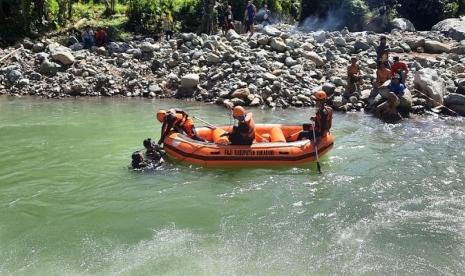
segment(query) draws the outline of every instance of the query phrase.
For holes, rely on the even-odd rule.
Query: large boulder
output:
[[[465,105],[465,95],[463,95],[455,93],[451,93],[444,98],[444,102],[447,106],[454,105]]]
[[[465,78],[460,78],[462,79],[457,79],[456,78],[455,83],[457,86],[456,94],[457,93],[465,95]]]
[[[51,56],[54,61],[57,61],[64,65],[70,65],[74,63],[75,62],[75,58],[71,52],[62,50],[56,50],[58,51],[54,51]]]
[[[270,45],[272,49],[278,52],[285,52],[287,48],[286,44],[280,39],[276,38],[272,38],[271,41]]]
[[[439,22],[435,25],[432,28],[433,31],[439,31],[447,33],[447,35],[454,39],[458,41],[464,40],[465,38],[465,17],[460,17],[462,18],[450,18]]]
[[[446,44],[437,41],[431,40],[427,40],[426,39],[424,48],[426,53],[437,54],[443,53],[446,52],[446,53],[450,51],[451,47]]]
[[[458,46],[451,48],[449,52],[450,53],[452,53],[460,55],[465,55],[465,46]]]
[[[391,21],[391,25],[392,29],[397,29],[403,31],[415,32],[416,30],[412,22],[411,23],[408,19],[402,18],[396,18]]]
[[[436,70],[429,68],[423,68],[415,73],[414,80],[414,87],[434,100],[432,104],[433,106],[442,105],[443,103],[444,92],[446,91],[444,80],[439,76]]]
[[[200,79],[198,74],[187,74],[181,78],[181,86],[184,88],[195,88],[199,83]]]

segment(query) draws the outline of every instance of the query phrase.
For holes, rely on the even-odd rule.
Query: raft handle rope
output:
[[[437,107],[443,107],[453,114],[453,116],[458,116],[458,113],[445,106],[444,104],[441,104],[424,93],[418,90],[419,89],[414,89],[413,91],[422,95],[427,98],[433,102],[439,106]]]

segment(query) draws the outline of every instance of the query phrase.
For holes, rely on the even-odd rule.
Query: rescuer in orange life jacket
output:
[[[317,110],[315,116],[310,119],[314,121],[314,125],[315,135],[317,139],[326,135],[329,131],[332,125],[332,121],[333,111],[331,107],[325,105],[325,101],[327,98],[325,91],[317,91],[312,95],[312,99],[314,99],[316,103]],[[313,139],[313,131],[310,124],[304,124],[303,127],[304,130],[299,134],[298,140],[307,139]]]
[[[157,118],[159,122],[163,123],[161,130],[161,136],[159,142],[158,140],[158,145],[161,145],[168,134],[173,128],[177,132],[186,134],[190,138],[200,141],[205,141],[197,135],[193,121],[191,118],[189,118],[187,113],[180,109],[175,109],[173,108],[167,111],[163,110],[159,110],[157,113]]]
[[[255,138],[255,123],[253,118],[253,114],[250,112],[246,113],[245,109],[241,106],[237,106],[233,108],[233,115],[235,122],[233,127],[232,132],[228,133],[227,132],[220,136],[228,136],[229,140],[232,145],[251,145]]]

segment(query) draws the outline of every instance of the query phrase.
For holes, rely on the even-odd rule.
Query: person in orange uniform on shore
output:
[[[205,141],[197,135],[194,124],[193,119],[189,118],[187,113],[180,109],[175,109],[173,108],[167,111],[163,110],[157,111],[157,118],[159,122],[163,123],[161,130],[161,136],[159,142],[158,140],[158,145],[161,145],[166,137],[172,129],[180,133],[183,133],[194,140]]]
[[[328,133],[332,126],[332,122],[333,112],[332,108],[326,105],[325,103],[327,96],[324,91],[317,91],[311,96],[315,101],[317,110],[315,116],[311,118],[313,126],[310,126],[304,123],[304,129],[299,135],[298,140],[307,139],[313,140],[313,130],[310,128],[313,127],[314,129],[316,138],[324,137]]]
[[[255,123],[253,118],[253,114],[250,112],[247,113],[245,109],[241,106],[237,106],[233,108],[233,115],[235,122],[231,133],[225,133],[221,136],[228,136],[229,140],[232,145],[250,145],[254,142],[255,136]]]

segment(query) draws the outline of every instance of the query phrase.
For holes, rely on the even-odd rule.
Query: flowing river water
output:
[[[160,125],[155,120],[154,111],[176,105],[214,124],[229,124],[229,117],[224,108],[199,103],[133,99],[84,99],[48,100],[33,98],[0,97],[0,274],[54,275],[73,274],[112,274],[133,275],[160,274],[183,275],[201,274],[205,275],[258,274],[264,275],[339,274],[414,274],[418,275],[459,274],[465,270],[465,120],[461,118],[415,117],[395,125],[384,124],[368,115],[361,113],[336,114],[334,120],[335,147],[322,159],[322,175],[318,175],[314,164],[308,168],[215,170],[169,163],[162,170],[141,172],[128,171],[131,153],[142,147],[142,140],[147,137],[158,138]],[[312,108],[279,110],[253,110],[257,122],[276,123],[301,123],[313,113]]]

